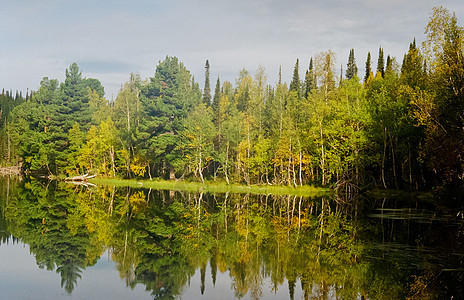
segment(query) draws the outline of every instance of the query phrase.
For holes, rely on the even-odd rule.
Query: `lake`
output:
[[[46,182],[1,178],[0,183],[0,298],[6,299],[325,299],[462,299],[464,295],[464,218],[462,206],[449,205],[445,199],[389,193],[381,197],[364,196],[353,199],[342,199],[335,196],[317,197],[235,194],[217,194],[106,186],[88,188],[60,182]]]

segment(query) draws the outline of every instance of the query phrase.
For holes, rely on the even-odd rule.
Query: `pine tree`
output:
[[[212,105],[211,104],[211,97],[210,78],[210,67],[209,62],[210,61],[206,60],[205,69],[205,83],[203,95],[203,102],[208,106]]]
[[[346,73],[346,78],[349,80],[357,76],[358,72],[358,68],[356,64],[354,53],[354,49],[351,49],[350,52],[348,60],[347,68]]]
[[[299,97],[300,95],[300,88],[299,69],[299,59],[297,59],[294,69],[292,81],[291,81],[289,90],[292,91],[296,91]]]
[[[384,53],[382,48],[380,46],[379,51],[378,61],[377,68],[377,73],[380,73],[383,79],[385,77],[385,73],[384,66],[385,65],[384,58]]]
[[[371,75],[372,70],[371,69],[371,56],[370,52],[368,52],[366,64],[364,80],[364,82],[365,84]]]

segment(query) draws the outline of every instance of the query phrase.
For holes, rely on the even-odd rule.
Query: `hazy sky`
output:
[[[218,76],[223,80],[234,81],[241,69],[245,68],[253,75],[259,65],[264,66],[269,83],[274,84],[277,80],[280,65],[284,81],[290,81],[296,59],[300,58],[300,75],[308,68],[309,58],[322,51],[331,50],[336,53],[338,69],[345,68],[350,49],[354,48],[360,75],[364,72],[367,52],[371,52],[375,69],[379,46],[383,47],[385,55],[390,54],[400,62],[414,36],[419,44],[424,40],[424,30],[434,6],[441,5],[456,14],[461,26],[464,22],[464,5],[462,0],[437,1],[427,0],[327,0],[320,1],[302,0],[279,1],[275,0],[186,0],[118,0],[114,1],[82,0],[0,0],[0,88],[24,91],[28,88],[37,91],[44,76],[64,81],[65,71],[71,63],[77,62],[84,77],[100,79],[105,88],[107,99],[115,97],[122,83],[128,80],[130,72],[139,73],[143,79],[154,75],[155,66],[168,55],[178,57],[193,74],[197,82],[203,85],[205,60],[209,60],[211,68],[211,81],[214,86]]]

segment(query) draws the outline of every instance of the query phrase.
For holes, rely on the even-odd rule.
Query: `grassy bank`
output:
[[[200,191],[212,193],[227,193],[225,192],[236,193],[265,194],[284,195],[307,196],[318,196],[330,193],[329,189],[308,186],[296,187],[281,186],[261,185],[252,185],[248,186],[244,185],[238,185],[234,184],[228,185],[222,182],[210,182],[204,183],[180,181],[175,181],[155,180],[151,181],[145,180],[141,181],[135,180],[107,179],[92,179],[91,182],[97,185],[104,185],[122,187],[127,186],[137,188],[150,188],[160,190],[175,190],[193,192],[198,192]]]

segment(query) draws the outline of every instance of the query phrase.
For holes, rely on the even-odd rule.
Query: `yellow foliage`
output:
[[[146,163],[143,162],[139,157],[135,157],[133,161],[130,165],[130,168],[134,173],[137,176],[143,177],[145,175],[146,171]]]
[[[144,193],[141,191],[140,191],[133,194],[129,197],[129,202],[132,207],[132,211],[135,213],[138,213],[142,211],[147,207],[147,202],[146,204]]]

